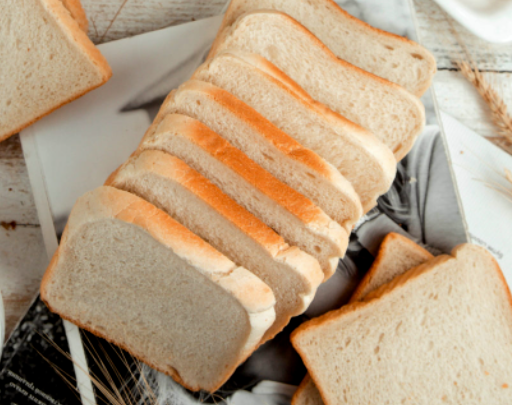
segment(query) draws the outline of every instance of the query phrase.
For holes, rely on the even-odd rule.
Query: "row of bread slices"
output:
[[[337,57],[293,18],[281,12],[260,11],[242,15],[233,25],[228,22],[241,6],[250,8],[251,2],[233,1],[209,58],[194,74],[193,78],[168,96],[136,152],[107,181],[107,185],[80,198],[72,212],[59,249],[42,283],[42,297],[53,311],[123,347],[152,366],[167,373],[190,389],[215,391],[250,353],[284,328],[291,318],[305,311],[320,284],[334,273],[339,258],[344,255],[352,227],[392,185],[397,161],[407,153],[424,124],[424,109],[419,100],[405,89],[350,65]],[[357,21],[357,25],[373,47],[389,42],[401,52],[410,48],[426,56],[402,61],[416,75],[429,55],[421,46],[381,33],[382,38],[373,38],[374,30]],[[289,2],[274,1],[276,7],[319,5],[334,7],[329,0],[317,1],[296,0]],[[334,8],[339,24],[354,24],[341,9]],[[319,22],[326,11],[314,7]],[[434,67],[423,81],[430,82]]]

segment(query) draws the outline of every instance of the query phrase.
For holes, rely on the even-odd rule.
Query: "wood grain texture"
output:
[[[89,37],[96,43],[106,42],[182,23],[209,17],[219,14],[227,0],[81,0],[89,20]]]
[[[420,42],[429,49],[436,56],[439,70],[456,69],[452,62],[465,53],[456,36],[462,40],[477,63],[478,67],[482,70],[500,72],[512,72],[512,48],[511,44],[503,45],[491,44],[478,38],[447,15],[442,8],[432,0],[414,0],[414,4],[419,28]],[[455,30],[457,35],[452,34]]]
[[[0,289],[3,295],[7,320],[7,336],[24,313],[37,291],[41,276],[45,269],[47,260],[19,139],[17,135],[0,144],[0,221],[6,228],[0,226]],[[452,25],[458,31],[481,69],[492,71],[489,75],[501,87],[504,98],[512,106],[512,47],[490,45],[478,39],[454,22],[431,0],[414,0],[421,42],[435,54],[440,71],[436,78],[434,87],[441,109],[449,113],[482,135],[494,136],[494,128],[488,117],[487,108],[471,85],[457,72],[448,70],[454,68],[452,61],[461,54],[462,49],[451,31]],[[89,20],[89,35],[96,44],[215,15],[221,11],[226,0],[81,0]],[[11,228],[10,223],[16,223],[15,229]]]

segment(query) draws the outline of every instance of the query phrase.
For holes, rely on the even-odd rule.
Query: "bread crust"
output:
[[[107,186],[103,186],[85,195],[78,200],[70,216],[62,237],[60,245],[53,257],[43,277],[40,289],[41,298],[52,312],[57,313],[65,319],[118,346],[152,367],[169,375],[187,388],[196,391],[200,389],[217,390],[229,377],[241,361],[245,360],[255,347],[244,347],[240,356],[241,360],[225,371],[221,382],[212,387],[189,386],[175,369],[165,369],[145,359],[143,355],[135,350],[117,342],[93,327],[82,324],[79,320],[55,310],[48,296],[47,288],[53,277],[59,263],[61,250],[69,238],[85,224],[108,218],[112,218],[138,226],[147,232],[155,239],[172,250],[180,257],[237,300],[246,311],[247,315],[273,311],[275,300],[273,293],[267,285],[246,270],[237,266],[197,236],[151,204],[129,193]],[[241,269],[243,274],[233,274]]]
[[[367,273],[354,292],[349,302],[350,303],[363,300],[364,298],[364,292],[377,273],[381,271],[380,268],[387,255],[389,254],[388,247],[394,243],[399,241],[408,245],[408,248],[416,251],[420,254],[431,259],[435,257],[425,249],[415,243],[406,237],[397,233],[392,232],[385,237],[380,247],[377,255],[370,269]]]
[[[383,179],[384,187],[379,191],[383,194],[388,190],[394,179],[396,171],[396,160],[390,149],[369,131],[356,124],[337,113],[333,111],[323,104],[315,100],[296,83],[283,72],[273,64],[261,56],[233,49],[220,51],[215,57],[208,60],[200,67],[196,71],[191,79],[200,78],[202,70],[208,71],[220,58],[233,58],[240,62],[251,66],[257,69],[269,80],[307,108],[311,110],[320,116],[330,125],[336,128],[342,128],[352,133],[351,142],[366,150],[368,154],[371,154],[381,170]],[[373,201],[362,205],[363,212],[368,212],[376,203]]]
[[[134,165],[139,173],[150,172],[172,180],[180,184],[221,215],[243,232],[248,235],[267,250],[274,257],[280,252],[287,250],[291,247],[273,230],[238,204],[211,182],[178,158],[162,151],[152,150],[144,150],[132,155],[129,160],[109,177],[106,184],[115,187],[125,181],[131,175],[119,170],[129,165]]]
[[[430,74],[422,83],[413,94],[419,97],[421,97],[431,85],[432,79],[437,70],[436,60],[428,50],[419,44],[406,38],[374,27],[363,21],[358,19],[351,15],[343,9],[333,0],[319,0],[325,2],[332,12],[347,20],[357,24],[369,34],[375,38],[382,37],[389,41],[392,41],[407,48],[412,52],[419,54],[429,62],[430,70]],[[254,8],[242,9],[242,12],[237,12],[244,0],[231,0],[230,4],[225,14],[216,38],[208,55],[208,59],[212,58],[218,51],[230,28],[240,16],[247,12],[258,10],[257,2]],[[297,21],[302,24],[302,21]]]
[[[346,204],[350,204],[355,215],[340,224],[350,229],[357,221],[363,213],[361,202],[351,183],[346,180],[337,170],[314,152],[304,147],[300,143],[278,128],[251,107],[228,92],[207,82],[195,80],[189,80],[178,88],[173,99],[179,104],[179,99],[185,92],[199,92],[208,96],[225,109],[248,125],[271,145],[288,158],[316,172],[335,188],[337,193],[343,194]],[[170,102],[168,107],[172,108]]]
[[[300,334],[309,331],[314,331],[317,327],[328,324],[341,318],[355,314],[361,309],[367,307],[372,308],[378,306],[381,299],[390,294],[399,294],[401,289],[406,285],[424,274],[433,270],[439,266],[449,262],[457,260],[458,255],[465,250],[476,250],[485,255],[492,260],[494,270],[504,289],[507,299],[509,307],[512,313],[512,296],[507,282],[495,258],[485,249],[479,246],[467,243],[456,246],[452,251],[450,255],[444,255],[438,256],[423,264],[413,268],[405,273],[396,277],[390,282],[371,292],[361,301],[352,303],[313,319],[302,324],[291,334],[291,343],[300,355],[306,366],[321,395],[324,402],[327,403],[321,386],[317,383],[318,379],[313,368],[302,350],[299,340]]]
[[[343,256],[348,245],[349,233],[327,216],[322,210],[301,194],[278,180],[250,159],[243,153],[200,122],[190,117],[179,114],[170,114],[161,121],[157,131],[150,129],[139,146],[139,150],[155,149],[170,152],[165,146],[165,139],[171,139],[176,136],[184,138],[221,163],[251,186],[255,188],[299,220],[310,233],[326,239],[332,249],[331,253],[334,258]],[[326,280],[335,272],[336,268],[333,261],[328,265],[322,266]],[[315,256],[310,250],[304,249],[309,253]]]
[[[80,53],[85,55],[97,69],[98,74],[101,78],[97,84],[87,89],[79,91],[69,96],[66,100],[51,108],[46,112],[28,120],[14,129],[4,134],[0,135],[0,142],[21,131],[64,105],[69,103],[89,92],[99,87],[108,81],[112,75],[112,71],[107,61],[82,30],[75,19],[71,17],[70,13],[64,6],[61,0],[39,0],[45,9],[68,38],[71,45]]]
[[[82,6],[80,0],[61,0],[66,8],[70,13],[72,17],[76,20],[81,29],[87,34],[88,30],[88,20],[85,11]]]
[[[244,154],[199,121],[179,114],[171,114],[162,121],[157,129],[159,133],[167,132],[180,134],[199,146],[224,164],[262,192],[292,213],[296,217],[316,231],[329,230],[330,218],[308,199],[290,187],[281,182],[251,160]],[[152,135],[145,139],[141,145],[141,149],[152,149],[149,145]],[[348,244],[348,235],[339,233],[337,237],[330,232],[329,238],[347,238]]]
[[[229,41],[230,37],[234,36],[237,30],[245,24],[250,24],[250,20],[254,18],[277,18],[281,20],[279,25],[289,24],[306,37],[330,59],[336,64],[344,67],[344,69],[353,71],[354,73],[371,81],[376,85],[387,87],[391,89],[403,99],[408,101],[409,104],[416,109],[419,117],[416,127],[400,144],[393,152],[397,161],[401,160],[408,153],[412,147],[416,138],[422,131],[424,126],[425,116],[424,106],[418,98],[397,84],[363,70],[339,58],[306,28],[294,19],[286,14],[275,10],[259,10],[246,13],[239,17],[228,29],[224,38],[215,51],[220,52],[229,48]]]
[[[429,260],[435,257],[429,252],[401,234],[392,232],[387,235],[382,242],[377,255],[370,269],[367,273],[354,292],[349,302],[349,304],[363,300],[369,285],[377,274],[383,271],[381,267],[386,258],[386,256],[390,254],[389,247],[396,243],[403,243],[407,245],[408,249],[416,251],[428,260]],[[308,394],[303,392],[308,383],[315,384],[313,383],[308,373],[301,384],[302,388],[295,393],[292,401],[292,405],[295,405],[293,400],[299,401],[299,396]]]

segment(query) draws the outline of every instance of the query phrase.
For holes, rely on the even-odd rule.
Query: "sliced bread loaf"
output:
[[[154,149],[164,151],[177,157],[208,179],[234,200],[282,236],[290,245],[295,246],[317,258],[324,272],[326,278],[333,274],[337,266],[338,257],[343,256],[348,243],[348,233],[310,201],[302,195],[278,180],[221,137],[197,120],[183,115],[172,114],[165,117],[156,132],[148,132],[138,149]]]
[[[292,335],[292,343],[303,359],[326,404],[352,403],[413,404],[509,404],[512,397],[512,371],[510,367],[512,360],[512,297],[497,262],[485,249],[467,244],[455,248],[451,256],[441,256],[411,270],[367,295],[364,303],[354,303],[303,324]]]
[[[397,160],[403,158],[410,149],[423,127],[425,119],[424,108],[420,100],[401,87],[360,69],[337,57],[306,29],[291,17],[281,12],[260,11],[245,14],[234,23],[218,47],[217,51],[236,49],[258,54],[267,59],[299,85],[315,99],[346,118],[369,130],[392,150]]]
[[[193,78],[209,82],[228,91],[253,108],[280,129],[333,165],[352,185],[359,196],[365,213],[375,206],[377,198],[390,188],[396,172],[396,161],[391,151],[370,132],[351,122],[312,99],[308,94],[267,60],[258,55],[235,50],[230,52],[223,52],[209,60],[194,73]]]
[[[376,258],[372,266],[359,285],[352,297],[350,302],[355,302],[363,300],[366,295],[372,291],[391,281],[396,277],[403,274],[409,270],[424,263],[434,257],[427,251],[401,234],[395,233],[389,233],[384,239],[380,247]],[[312,379],[307,375],[295,393],[292,400],[292,405],[324,405],[321,396]]]
[[[2,9],[0,15],[0,36],[2,43],[0,50],[0,59],[3,63],[0,78],[0,141],[12,135],[66,103],[105,83],[111,77],[111,70],[106,61],[69,13],[60,0],[7,0],[2,2]]]
[[[164,211],[237,264],[246,268],[257,276],[271,288],[276,298],[276,321],[266,332],[261,343],[272,338],[286,326],[291,318],[304,312],[315,295],[316,289],[323,280],[324,275],[317,261],[297,248],[288,246],[281,237],[225,194],[211,182],[176,157],[160,151],[147,150],[133,156],[108,179],[107,184],[138,195]]]
[[[360,200],[352,185],[331,165],[312,151],[304,147],[231,93],[209,83],[195,80],[191,80],[185,83],[166,100],[162,107],[162,113],[177,113],[187,115],[200,121],[241,151],[279,180],[293,188],[308,198],[321,208],[324,212],[349,231],[362,215],[362,208]]]
[[[41,284],[41,297],[50,309],[64,318],[121,347],[159,371],[166,373],[191,390],[203,389],[213,392],[232,374],[235,369],[257,346],[262,336],[275,319],[274,298],[271,289],[252,273],[236,265],[201,239],[151,204],[132,194],[109,187],[101,187],[81,197],[73,208],[59,248],[52,260]]]
[[[243,14],[247,12],[264,9],[272,9],[286,13],[303,25],[325,44],[336,56],[364,70],[400,85],[415,95],[420,96],[427,90],[436,71],[436,62],[432,54],[420,45],[403,37],[392,34],[375,28],[352,16],[342,9],[332,0],[232,0],[227,11],[217,38],[212,48],[211,55],[215,54],[217,48],[222,41],[227,29]]]

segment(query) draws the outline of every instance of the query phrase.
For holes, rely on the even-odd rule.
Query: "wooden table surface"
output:
[[[0,289],[3,296],[6,315],[6,334],[9,335],[37,292],[40,279],[48,262],[45,251],[19,138],[15,136],[0,144],[0,225]],[[507,103],[512,106],[512,46],[497,46],[488,44],[478,39],[451,19],[431,0],[414,0],[419,28],[420,41],[437,57],[439,71],[435,79],[434,88],[440,109],[452,115],[483,136],[496,136],[495,129],[489,118],[488,110],[472,86],[468,84],[452,63],[461,55],[462,49],[453,33],[454,29],[459,33],[478,65],[501,92]],[[82,0],[90,22],[89,35],[96,44],[218,14],[222,10],[225,0]]]

